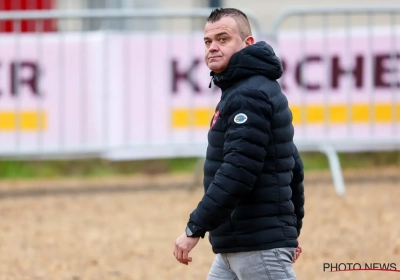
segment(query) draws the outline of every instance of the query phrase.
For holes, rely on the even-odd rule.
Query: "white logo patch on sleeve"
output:
[[[234,122],[240,124],[241,124],[247,121],[248,118],[246,114],[242,113],[237,114],[234,118]]]

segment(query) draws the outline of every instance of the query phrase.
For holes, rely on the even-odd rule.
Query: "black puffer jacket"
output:
[[[297,247],[304,211],[303,163],[293,142],[294,131],[291,112],[288,106],[288,102],[277,81],[282,76],[282,67],[279,59],[269,45],[264,42],[259,42],[245,48],[233,55],[226,70],[220,74],[211,73],[215,84],[222,89],[222,95],[211,123],[208,135],[208,145],[204,170],[204,183],[205,193],[197,207],[191,214],[188,224],[192,231],[204,233],[208,231],[210,240],[214,253],[220,253],[261,250],[283,247]]]

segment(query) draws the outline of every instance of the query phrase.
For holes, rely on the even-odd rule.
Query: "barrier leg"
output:
[[[336,191],[340,196],[344,195],[345,191],[345,187],[344,180],[338,155],[334,148],[330,146],[325,146],[321,148],[321,152],[325,153],[328,159],[333,179],[334,185]]]
[[[203,158],[199,158],[196,164],[193,176],[193,180],[192,182],[189,186],[189,190],[192,190],[196,188],[201,180],[202,174],[203,176],[202,170],[203,172],[203,167],[205,162],[205,158],[201,157]]]

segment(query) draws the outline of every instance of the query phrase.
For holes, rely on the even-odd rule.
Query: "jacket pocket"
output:
[[[234,209],[231,214],[230,222],[232,230],[234,231],[236,226],[236,209]]]

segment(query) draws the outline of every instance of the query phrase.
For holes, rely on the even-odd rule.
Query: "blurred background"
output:
[[[0,275],[5,279],[205,279],[214,257],[206,237],[193,251],[194,263],[184,268],[172,256],[174,241],[183,232],[188,218],[202,196],[202,170],[210,121],[220,97],[220,90],[215,86],[209,88],[210,76],[203,59],[203,30],[207,18],[214,7],[232,7],[240,9],[248,15],[256,41],[264,40],[272,46],[282,62],[284,73],[279,81],[293,113],[295,140],[305,163],[306,215],[300,241],[304,251],[294,268],[300,279],[396,279],[394,273],[372,271],[332,273],[323,271],[323,263],[396,263],[400,255],[400,227],[398,223],[400,174],[400,8],[398,1],[324,1],[302,0],[290,1],[180,0],[0,0]]]

